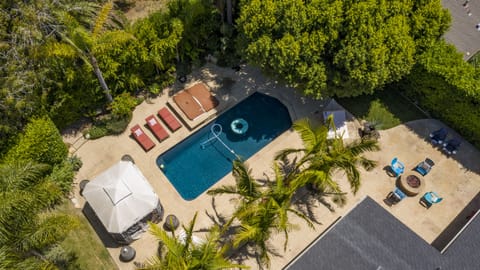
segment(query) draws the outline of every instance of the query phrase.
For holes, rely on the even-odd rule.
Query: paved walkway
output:
[[[426,140],[430,131],[442,126],[439,121],[428,119],[409,123],[381,132],[380,144],[382,148],[381,152],[369,153],[369,157],[377,161],[379,166],[371,172],[362,171],[362,186],[356,195],[348,194],[346,206],[340,208],[334,206],[334,213],[318,202],[311,205],[310,209],[318,221],[314,230],[309,228],[300,220],[292,217],[292,223],[300,225],[298,230],[291,231],[287,250],[283,252],[283,235],[275,236],[271,245],[281,256],[272,256],[272,264],[270,269],[280,269],[339,217],[343,215],[365,196],[370,196],[429,243],[433,242],[480,190],[480,164],[472,162],[480,159],[480,152],[468,143],[463,140],[460,153],[454,158],[448,158]],[[160,143],[147,153],[129,136],[128,130],[122,134],[84,142],[75,152],[83,161],[83,165],[76,177],[76,182],[86,179],[91,179],[117,162],[125,154],[131,155],[160,198],[166,214],[175,214],[183,224],[187,224],[198,211],[197,229],[208,228],[212,223],[212,219],[207,213],[217,220],[216,212],[228,217],[234,206],[230,196],[221,196],[214,199],[204,193],[192,201],[183,200],[169,181],[158,168],[155,162],[156,157],[185,138],[193,132],[182,128]],[[316,122],[321,121],[321,113],[328,105],[328,100],[317,101],[304,97],[293,89],[284,86],[262,76],[258,69],[246,67],[239,72],[208,65],[192,75],[190,83],[201,80],[207,83],[221,101],[230,104],[222,108],[227,109],[255,91],[259,91],[274,96],[287,106],[293,120],[307,117]],[[395,155],[403,162],[409,170],[426,157],[433,159],[436,164],[431,173],[425,177],[425,190],[434,190],[444,197],[444,201],[428,210],[420,206],[418,202],[419,196],[405,199],[397,205],[389,208],[383,201],[385,197],[395,186],[395,179],[388,176],[383,169]],[[264,173],[271,174],[272,161],[276,152],[287,147],[301,147],[301,140],[295,132],[290,130],[285,132],[247,161],[252,169],[255,177],[262,178]],[[129,126],[145,123],[145,117],[155,113],[170,98],[166,94],[148,102],[141,103],[133,113],[133,119]],[[136,261],[142,261],[154,255],[157,248],[157,242],[148,232],[131,244],[137,251]],[[119,269],[134,269],[133,262],[125,263],[119,261],[120,248],[107,248]],[[353,139],[357,136],[356,131],[359,124],[350,118],[349,127],[349,136]],[[233,177],[229,174],[219,181],[214,187],[235,183]],[[343,175],[336,175],[345,191],[349,191],[348,183]],[[77,145],[79,134],[64,138],[74,147]],[[227,89],[221,87],[227,77],[234,81],[233,85]],[[81,207],[85,201],[76,192],[75,197]],[[245,263],[257,269],[255,261],[248,259]],[[143,129],[153,138],[148,129]],[[326,198],[326,202],[331,202],[330,198]],[[182,88],[177,85],[173,88]]]
[[[453,44],[464,55],[464,59],[468,59],[480,50],[480,31],[476,30],[476,25],[480,23],[480,0],[442,0],[442,5],[450,11],[452,19],[451,27],[444,36],[447,42]]]

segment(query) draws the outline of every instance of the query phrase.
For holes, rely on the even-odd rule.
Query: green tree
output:
[[[300,155],[300,158],[294,160],[294,169],[292,169],[287,177],[292,181],[291,186],[296,189],[307,184],[313,184],[322,191],[333,192],[337,193],[341,191],[337,183],[333,178],[334,173],[338,171],[343,171],[346,175],[353,192],[357,192],[361,183],[360,174],[358,167],[360,166],[368,170],[375,168],[376,162],[366,158],[363,154],[368,151],[374,151],[379,150],[377,142],[368,140],[355,141],[349,144],[345,144],[340,136],[331,139],[327,139],[327,134],[329,129],[335,129],[332,116],[327,119],[327,125],[317,126],[312,126],[307,118],[295,122],[293,126],[294,130],[298,132],[303,142],[304,148],[296,149],[291,148],[280,151],[275,158],[278,160],[283,160],[287,158]]]
[[[417,56],[434,44],[448,28],[449,14],[442,8],[439,0],[416,1],[385,0],[345,1],[318,0],[314,1],[288,0],[252,0],[240,2],[241,12],[237,21],[240,34],[239,43],[247,59],[252,63],[259,66],[265,71],[283,80],[287,83],[300,88],[307,94],[318,98],[332,95],[345,96],[353,96],[372,92],[390,82],[397,81],[410,72]]]
[[[12,162],[20,160],[24,160],[53,165],[62,163],[66,158],[68,153],[68,149],[63,141],[59,131],[51,120],[47,117],[43,117],[41,118],[33,119],[26,127],[18,142],[6,155],[5,160],[8,162]]]
[[[50,46],[47,51],[50,52],[51,56],[70,56],[75,55],[81,58],[85,64],[90,65],[104,93],[108,103],[112,102],[113,98],[109,88],[104,78],[95,54],[94,49],[97,46],[103,45],[105,43],[125,42],[127,40],[132,38],[132,36],[123,31],[112,31],[108,32],[108,35],[105,35],[104,30],[109,18],[109,14],[113,7],[113,1],[107,1],[102,7],[96,18],[91,30],[87,29],[75,19],[69,16],[65,16],[62,18],[67,27],[66,32],[58,31],[55,33],[60,36],[62,43],[50,43]],[[109,36],[106,40],[101,37]]]
[[[166,12],[155,12],[144,19],[136,21],[131,30],[137,39],[148,52],[148,61],[143,65],[151,68],[143,71],[150,76],[156,84],[161,83],[156,87],[162,89],[168,85],[172,84],[175,79],[173,75],[175,71],[176,57],[178,44],[182,38],[184,29],[182,23],[179,19],[171,18]],[[157,89],[153,89],[153,94],[158,94]]]
[[[128,93],[125,92],[117,96],[111,104],[110,106],[113,115],[120,118],[125,117],[131,117],[132,113],[133,108],[134,109],[137,104],[137,100]]]
[[[59,14],[68,14],[83,22],[92,14],[92,7],[97,4],[85,1],[56,0],[34,1],[21,1],[0,1],[0,49],[0,116],[0,157],[14,143],[16,134],[21,131],[31,116],[43,115],[41,100],[48,88],[57,84],[48,76],[50,69],[47,62],[40,52],[43,45],[49,36],[58,29],[63,27],[59,19]]]
[[[55,261],[48,260],[46,253],[53,247],[65,238],[69,232],[77,226],[78,222],[74,217],[51,211],[52,207],[63,198],[63,193],[55,183],[46,178],[50,166],[29,162],[13,163],[0,164],[0,269],[55,269]]]
[[[287,183],[285,175],[276,162],[274,165],[275,179],[271,180],[267,178],[267,184],[263,189],[251,175],[251,171],[245,163],[235,159],[233,165],[233,169],[232,173],[236,181],[236,186],[223,186],[216,189],[212,189],[207,192],[210,195],[233,194],[239,195],[238,202],[231,219],[227,224],[227,227],[237,219],[240,223],[240,228],[236,231],[232,247],[237,248],[245,244],[252,246],[256,253],[259,263],[268,266],[270,263],[270,255],[269,241],[275,232],[283,232],[286,240],[284,243],[284,249],[286,249],[288,242],[288,233],[297,226],[290,223],[288,217],[289,213],[293,214],[301,218],[311,227],[313,226],[310,220],[304,215],[292,207],[292,197],[296,190],[291,188]]]
[[[181,269],[202,269],[207,270],[241,268],[247,268],[244,266],[230,263],[226,258],[225,252],[227,251],[226,247],[221,247],[219,242],[220,238],[220,231],[218,227],[211,228],[206,237],[201,243],[196,243],[193,238],[194,227],[197,215],[196,213],[188,227],[183,227],[185,234],[184,238],[180,239],[180,236],[176,236],[173,231],[171,235],[157,225],[152,223],[150,225],[150,233],[156,237],[160,242],[159,255],[149,259],[146,265],[139,269],[170,269],[174,270]]]
[[[221,17],[214,5],[212,5],[212,1],[206,0],[173,0],[168,2],[168,13],[170,17],[178,19],[183,24],[183,34],[177,48],[177,60],[182,63],[192,63],[199,66],[203,58],[207,53],[215,51],[219,46],[219,42],[218,38],[220,34]]]

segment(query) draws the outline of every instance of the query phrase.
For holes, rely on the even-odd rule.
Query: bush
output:
[[[43,118],[34,119],[26,125],[24,132],[20,137],[18,144],[13,147],[6,155],[5,160],[8,162],[22,160],[33,161],[46,164],[54,165],[59,164],[64,161],[68,153],[67,147],[63,141],[60,133],[53,122],[47,117],[41,117]]]
[[[111,110],[112,114],[114,117],[123,118],[130,116],[131,116],[133,110],[137,104],[137,100],[128,93],[125,92],[115,97],[113,102],[110,105]]]
[[[377,129],[388,129],[398,125],[402,122],[392,114],[386,106],[377,99],[371,102],[369,110],[367,115],[366,120],[374,124]]]
[[[78,156],[74,155],[75,156],[69,157],[67,161],[72,165],[72,169],[75,171],[79,171],[79,169],[83,166],[83,162],[81,160]]]
[[[73,181],[75,175],[74,170],[72,163],[68,160],[66,160],[61,164],[55,165],[53,168],[52,172],[47,178],[53,182],[58,185],[58,186],[64,194],[66,194],[70,192],[72,187]]]
[[[95,125],[85,132],[89,139],[97,139],[109,135],[117,135],[123,133],[127,127],[131,119],[131,115],[120,118],[110,116],[98,121],[93,124]]]
[[[112,119],[106,122],[106,128],[108,132],[109,135],[115,135],[123,133],[127,127],[130,121],[131,117],[123,117],[125,118],[116,119]]]
[[[417,101],[421,106],[429,111],[434,117],[438,118],[461,134],[466,139],[477,147],[480,147],[480,110],[478,110],[478,104],[480,104],[480,98],[474,96],[470,96],[460,89],[450,84],[439,75],[431,73],[419,66],[417,66],[413,72],[405,79],[400,82],[397,86],[403,91],[412,99]]]
[[[100,138],[104,136],[108,135],[108,130],[103,126],[94,126],[88,130],[86,134],[88,134],[88,138],[91,139],[95,139]]]

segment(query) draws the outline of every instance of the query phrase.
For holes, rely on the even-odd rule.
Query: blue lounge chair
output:
[[[396,204],[402,200],[406,197],[406,195],[403,191],[398,188],[395,188],[395,190],[390,192],[387,196],[387,200],[393,205]]]
[[[422,175],[423,176],[424,176],[429,173],[431,169],[435,164],[431,159],[427,158],[426,159],[418,164],[414,169],[416,171]]]
[[[391,168],[396,177],[401,176],[399,175],[403,174],[405,167],[403,163],[401,162],[400,162],[396,157],[392,159],[391,164]]]
[[[461,143],[461,141],[460,140],[455,138],[456,139],[451,139],[447,141],[447,142],[443,144],[443,149],[441,149],[449,155],[456,154]]]
[[[430,140],[431,138],[431,143],[435,145],[441,145],[444,141],[446,138],[448,133],[446,129],[442,127],[442,128],[439,129],[429,134]]]
[[[420,200],[420,204],[421,204],[428,209],[429,208],[434,204],[441,202],[443,199],[436,193],[432,191],[425,193],[421,199]]]

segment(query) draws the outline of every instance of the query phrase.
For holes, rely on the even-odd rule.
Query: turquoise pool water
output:
[[[260,93],[254,93],[181,142],[157,158],[156,163],[179,193],[186,200],[193,200],[222,178],[232,170],[232,161],[238,156],[245,160],[257,152],[282,133],[291,127],[292,122],[287,109],[281,102],[276,99]],[[241,124],[247,122],[247,128]],[[245,121],[237,121],[241,118]]]

